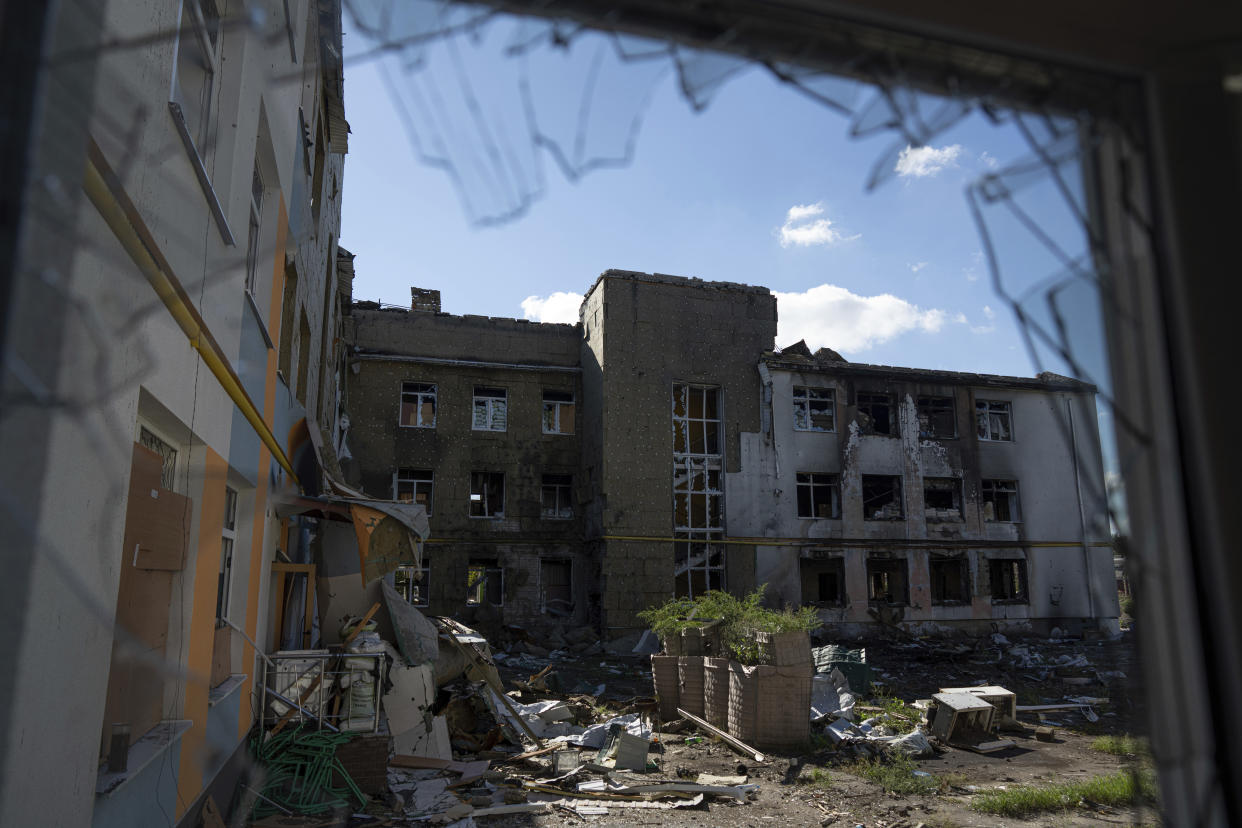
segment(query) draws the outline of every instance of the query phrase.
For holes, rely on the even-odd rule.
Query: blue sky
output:
[[[730,77],[703,112],[692,111],[669,71],[655,87],[628,167],[593,171],[572,184],[544,154],[543,192],[522,216],[494,227],[474,224],[448,174],[417,161],[415,147],[379,74],[379,61],[346,64],[346,108],[353,132],[346,166],[342,244],[357,254],[354,297],[408,306],[410,286],[440,289],[445,311],[561,321],[576,316],[576,299],[603,269],[620,268],[764,285],[778,293],[779,347],[805,337],[812,348],[827,345],[853,361],[1028,376],[1036,372],[1008,305],[995,293],[963,188],[984,173],[1027,156],[1030,152],[1015,127],[973,115],[923,149],[912,148],[890,180],[867,193],[872,167],[896,139],[889,131],[862,140],[849,137],[849,120],[754,68]],[[512,90],[518,59],[502,55],[508,33],[503,25],[488,30],[460,55],[499,147],[533,170],[528,141],[504,139],[499,133],[521,115]],[[591,50],[576,43],[570,53],[544,58],[531,73],[538,120],[545,129],[572,122]],[[659,63],[613,69],[596,97],[596,110],[619,109],[613,122],[599,121],[591,136],[607,151],[623,144],[626,106]],[[1034,285],[1055,271],[1057,263],[1013,221],[998,230],[1007,286]],[[1079,230],[1061,199],[1046,184],[1025,189],[1023,196],[1042,227],[1075,252],[1082,247]],[[428,53],[423,88],[461,99],[461,83],[444,51]],[[346,55],[366,44],[347,27]],[[1089,319],[1082,353],[1097,352]],[[418,122],[419,140],[426,149],[429,132]],[[411,83],[412,74],[397,71],[398,83]],[[1068,372],[1050,361],[1043,367]]]

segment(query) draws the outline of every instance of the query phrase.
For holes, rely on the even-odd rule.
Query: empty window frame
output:
[[[394,585],[397,592],[407,601],[417,607],[429,607],[430,566],[425,564],[420,567],[408,566],[399,566],[394,573]]]
[[[473,430],[496,431],[503,432],[507,430],[507,389],[488,387],[474,387],[472,426]]]
[[[981,483],[981,499],[984,522],[1017,522],[1021,520],[1019,507],[1017,482],[1012,480],[983,479]]]
[[[436,424],[437,394],[437,385],[429,383],[403,382],[401,388],[400,427],[434,428]]]
[[[988,560],[991,597],[994,602],[1004,602],[1023,603],[1027,602],[1026,563],[1024,559],[1016,558],[995,558]]]
[[[225,487],[225,498],[217,597],[216,619],[227,619],[229,615],[233,569],[233,557],[236,534],[237,492],[231,488]]]
[[[918,396],[916,408],[919,425],[920,439],[949,439],[957,437],[954,401],[950,396]]]
[[[696,531],[723,529],[723,499],[721,461],[716,458],[684,459],[674,465],[674,530]]]
[[[857,395],[857,410],[864,433],[889,435],[893,434],[893,407],[892,398],[888,393],[865,392],[859,391]]]
[[[467,570],[467,605],[480,605],[485,603],[495,606],[504,606],[504,571],[494,560],[469,563]]]
[[[923,479],[924,506],[926,521],[959,521],[963,519],[961,481],[957,478],[942,478],[928,477]]]
[[[499,472],[472,472],[470,480],[470,518],[498,518],[504,516],[505,485],[505,475]]]
[[[544,519],[569,519],[573,517],[572,493],[572,476],[567,474],[543,474],[541,488],[541,513]]]
[[[674,385],[672,394],[673,450],[675,455],[702,456],[719,456],[721,449],[722,418],[719,402],[719,389],[714,387],[683,385]]]
[[[252,174],[252,184],[249,211],[249,222],[246,265],[247,270],[245,288],[250,295],[257,299],[259,295],[259,254],[260,234],[264,193],[264,184],[259,166],[257,152]]]
[[[724,546],[718,542],[723,538],[721,532],[677,532],[674,547],[674,557],[675,593],[676,597],[696,598],[711,590],[724,590],[726,586],[725,571],[726,563]]]
[[[838,519],[841,515],[839,477],[835,474],[800,472],[796,474],[797,500],[798,518],[821,519]]]
[[[794,428],[801,431],[835,432],[835,403],[833,388],[794,387],[793,394]]]
[[[429,469],[399,468],[394,479],[394,499],[399,502],[421,504],[429,517],[432,513],[434,498],[434,471]]]
[[[868,602],[876,605],[908,605],[908,565],[906,559],[880,558],[868,558],[867,563],[868,587]]]
[[[144,426],[140,426],[138,442],[143,446],[159,454],[162,459],[161,479],[160,483],[161,487],[171,491],[175,489],[175,481],[177,457],[177,450]]]
[[[933,605],[947,605],[967,603],[970,599],[969,571],[968,562],[964,556],[950,556],[933,554],[929,562],[929,566],[931,601]]]
[[[564,559],[542,559],[541,565],[542,612],[555,617],[568,617],[573,614],[574,606],[572,598],[572,561]]]
[[[904,516],[902,489],[902,477],[893,475],[861,475],[864,520],[901,520]]]
[[[980,440],[993,441],[1013,441],[1011,414],[1011,404],[1007,401],[976,400],[977,433]]]
[[[187,130],[201,159],[205,158],[210,136],[211,110],[220,61],[221,20],[214,0],[183,0],[177,44],[177,58],[172,98],[179,108]]]
[[[844,558],[840,557],[827,557],[824,550],[811,550],[811,558],[803,558],[800,562],[800,569],[802,589],[802,603],[806,605],[836,607],[844,606],[846,602]]]
[[[543,401],[542,428],[544,434],[574,434],[575,420],[575,398],[572,392],[549,390],[543,390]]]

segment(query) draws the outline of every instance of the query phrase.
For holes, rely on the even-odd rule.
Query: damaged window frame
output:
[[[260,167],[257,150],[252,172],[252,184],[249,205],[245,292],[253,299],[257,301],[259,280],[260,237],[262,221],[262,209],[265,191],[265,185]]]
[[[429,608],[430,566],[425,562],[419,567],[408,565],[399,566],[395,571],[393,584],[395,589],[407,602],[416,607]]]
[[[675,457],[720,457],[723,443],[723,400],[719,386],[699,384],[677,383],[672,388],[673,453]]]
[[[216,100],[216,85],[219,78],[222,48],[222,21],[217,3],[213,0],[182,0],[170,100],[177,105],[186,130],[202,163],[206,163]]]
[[[541,613],[549,616],[567,618],[572,617],[575,607],[573,599],[573,561],[569,558],[541,558],[540,563],[540,603]],[[548,590],[547,575],[551,566],[563,566],[567,569],[567,598],[548,598]],[[563,607],[552,607],[553,603],[568,605]]]
[[[987,478],[981,480],[980,493],[980,508],[983,523],[1021,523],[1021,517],[1018,484],[1016,480]],[[1000,503],[1005,502],[1003,511],[1005,516],[1001,517],[1002,510]]]
[[[868,557],[866,561],[868,602],[872,606],[909,606],[909,561],[904,557]],[[893,574],[898,574],[903,582],[899,585],[903,588],[899,597],[893,594]],[[884,575],[885,592],[883,596],[877,597],[877,575]]]
[[[807,606],[829,608],[839,608],[848,604],[845,576],[845,558],[841,555],[833,555],[826,549],[813,549],[804,553],[800,560],[799,575],[802,588],[802,605]],[[834,597],[824,598],[824,579],[826,575],[835,576],[836,588]],[[816,599],[809,598],[810,591],[806,587],[812,580],[815,586]]]
[[[992,442],[1014,442],[1014,434],[1011,401],[976,399],[975,404],[978,440]]]
[[[841,500],[839,475],[831,473],[796,472],[796,506],[798,518],[815,520],[824,519],[841,519]],[[817,514],[817,506],[828,505],[828,514]],[[826,492],[827,498],[826,504],[819,501],[816,496]]]
[[[709,591],[727,589],[726,574],[726,549],[720,542],[723,538],[723,532],[717,531],[677,532],[674,547],[674,594],[678,597],[695,598]]]
[[[674,592],[679,597],[695,597],[702,592],[726,588],[726,559],[724,545],[719,543],[724,537],[723,402],[720,386],[707,384],[673,383],[671,391],[671,407],[673,434]]]
[[[466,591],[466,606],[480,606],[485,603],[495,607],[503,607],[505,597],[504,570],[495,559],[490,561],[472,562],[467,565]]]
[[[541,515],[544,519],[553,520],[568,520],[574,518],[573,497],[573,482],[571,474],[559,473],[544,473],[541,479]],[[550,492],[552,496],[553,506],[549,509],[548,503]]]
[[[544,389],[543,396],[542,430],[544,434],[570,435],[574,433],[576,410],[576,401],[574,393],[556,389]],[[564,421],[564,413],[566,409],[569,413],[569,423],[566,429]]]
[[[861,390],[856,393],[855,399],[857,418],[864,433],[872,435],[895,436],[896,432],[895,416],[896,411],[892,394],[884,391],[873,391]],[[876,425],[876,410],[881,408],[885,411],[884,419],[886,426],[885,430],[879,430]]]
[[[835,431],[835,396],[834,389],[829,387],[794,386],[792,394],[794,425],[794,431],[829,433]],[[817,417],[821,420],[820,425],[815,424]],[[824,410],[816,413],[816,407]]]
[[[965,605],[971,602],[971,589],[969,565],[966,555],[946,553],[933,553],[929,560],[929,589],[931,604],[937,606],[946,606]],[[942,578],[938,578],[938,569],[957,568],[960,597],[946,597]]]
[[[507,432],[507,388],[487,386],[475,386],[472,404],[472,430],[477,431]],[[482,411],[483,417],[479,416]]]
[[[917,397],[916,408],[918,418],[920,439],[954,439],[958,437],[955,409],[955,399],[951,396],[921,395]]]
[[[924,516],[926,522],[959,522],[964,520],[962,485],[961,479],[956,477],[923,477],[924,505]],[[931,516],[928,504],[928,492],[939,492],[949,491],[952,505],[948,509],[937,507],[936,511],[941,512],[952,511],[952,516],[947,517],[941,514]]]
[[[505,495],[505,476],[504,472],[484,471],[471,471],[470,479],[469,517],[473,519],[498,519],[504,517]],[[490,501],[499,499],[498,510],[490,511],[497,505]]]
[[[993,604],[1028,604],[1029,587],[1028,583],[1027,560],[1021,557],[988,558],[989,590]]]
[[[411,381],[404,381],[401,385],[401,398],[399,416],[399,425],[404,428],[435,428],[438,407],[437,384]],[[425,422],[423,415],[423,406],[429,402],[431,407],[431,415],[430,422]],[[413,422],[406,422],[410,418],[406,416],[408,407],[412,405]]]
[[[394,473],[393,482],[393,500],[398,502],[423,505],[428,517],[433,514],[434,492],[435,485],[434,478],[434,470],[401,467]],[[401,495],[408,484],[410,497],[407,499]],[[425,500],[421,501],[417,498],[420,493],[425,493]]]
[[[233,576],[233,562],[237,532],[237,519],[238,491],[229,486],[225,486],[224,509],[221,532],[221,552],[218,576],[216,614],[217,626],[221,626],[229,617]]]
[[[872,521],[879,522],[904,520],[906,516],[904,503],[902,475],[863,474],[861,478],[861,486],[863,517],[865,521]],[[875,517],[871,515],[869,501],[873,502],[878,498],[874,493],[869,499],[866,493],[869,486],[879,486],[881,481],[887,481],[889,488],[888,494],[892,499],[886,502],[896,502],[898,509],[898,515]]]

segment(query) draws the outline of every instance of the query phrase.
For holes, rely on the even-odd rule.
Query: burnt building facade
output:
[[[921,629],[1094,627],[1116,618],[1104,502],[1093,387],[1062,377],[1012,378],[854,364],[825,349],[813,355],[801,344],[775,352],[777,301],[765,287],[610,270],[586,292],[577,326],[443,314],[434,291],[415,289],[410,311],[355,302],[347,324],[348,475],[369,494],[421,502],[428,507],[432,531],[422,571],[397,573],[397,587],[430,612],[537,627],[546,623],[592,624],[610,638],[640,627],[635,613],[672,597],[722,588],[740,594],[766,583],[772,604],[813,604],[844,635],[880,622]]]

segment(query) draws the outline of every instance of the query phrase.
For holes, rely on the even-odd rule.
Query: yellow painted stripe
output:
[[[207,679],[211,672],[213,654],[217,591],[227,474],[227,461],[209,447],[205,447],[203,487],[200,498],[200,518],[197,551],[193,573],[183,572],[183,578],[192,574],[192,607],[190,615],[183,718],[191,720],[193,725],[182,738],[177,785],[177,818],[181,817],[187,807],[195,801],[203,786],[209,687]]]
[[[151,236],[133,205],[120,187],[98,148],[92,140],[89,149],[83,185],[86,193],[119,242],[152,286],[203,361],[275,458],[296,482],[296,475],[282,448],[249,397],[234,370]]]

